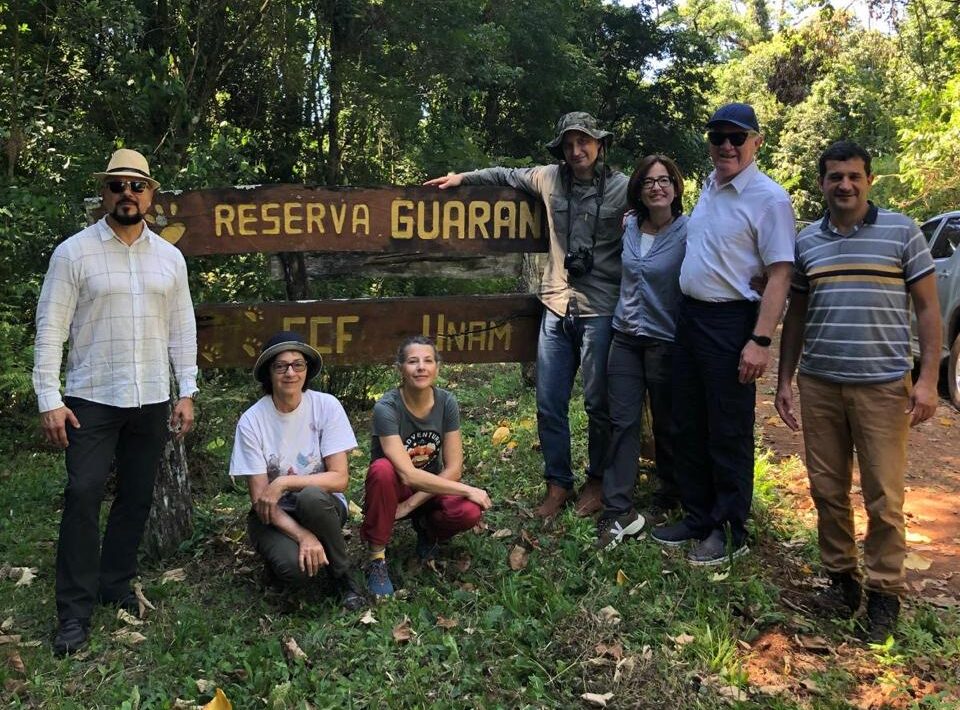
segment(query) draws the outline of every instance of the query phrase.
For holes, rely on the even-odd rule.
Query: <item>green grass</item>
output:
[[[666,553],[645,539],[601,555],[595,552],[593,523],[564,513],[549,531],[528,517],[542,488],[532,389],[523,387],[517,366],[445,367],[445,374],[461,402],[468,480],[489,490],[496,504],[486,517],[487,531],[458,536],[435,571],[412,564],[414,536],[408,526],[400,526],[388,553],[392,574],[403,593],[371,610],[378,623],[360,624],[361,613],[341,613],[321,583],[280,595],[260,583],[260,564],[244,543],[247,494],[225,477],[235,416],[256,394],[238,379],[218,381],[218,400],[204,402],[204,420],[190,450],[196,484],[196,531],[174,558],[141,565],[145,593],[157,606],[140,629],[147,640],[131,650],[112,635],[124,625],[104,608],[95,612],[90,650],[76,658],[54,659],[48,645],[54,629],[53,561],[64,473],[61,456],[24,447],[0,464],[0,564],[39,568],[30,587],[0,579],[0,617],[13,619],[5,633],[23,636],[18,652],[26,673],[5,662],[0,668],[4,703],[12,707],[75,708],[168,708],[178,699],[204,704],[219,686],[237,708],[492,707],[584,707],[580,694],[614,692],[610,706],[675,709],[728,707],[717,688],[735,686],[750,691],[748,646],[770,631],[821,634],[839,646],[850,629],[804,618],[780,602],[787,578],[803,565],[815,567],[815,536],[796,519],[776,484],[784,469],[761,456],[753,525],[760,541],[757,553],[737,561],[726,578],[687,566],[680,553]],[[960,656],[960,621],[953,615],[916,603],[905,615],[894,647],[860,650],[862,665],[907,692],[911,676],[941,684],[937,692],[912,702],[914,707],[950,707]],[[754,693],[737,707],[848,707],[865,678],[834,663],[810,674],[820,694],[797,691],[774,697]],[[584,419],[579,399],[573,403],[574,448],[578,469],[585,467]],[[351,499],[360,502],[367,454],[352,457]],[[531,547],[527,568],[511,572],[506,557],[515,543]],[[354,423],[364,451],[368,449],[369,412],[357,412]],[[499,425],[509,426],[515,447],[493,446],[490,436]],[[286,637],[295,638],[308,660],[287,660],[282,648]],[[407,618],[415,634],[408,643],[396,643],[391,630]],[[161,584],[161,573],[176,566],[186,569],[186,582]],[[356,561],[363,559],[354,522],[350,546]],[[619,621],[611,624],[601,612],[606,606],[617,609]],[[506,527],[511,535],[495,540],[490,533]],[[452,629],[437,625],[439,617],[456,622]],[[378,388],[389,387],[393,376],[385,373]],[[789,540],[789,559],[777,552]],[[9,656],[15,646],[2,645],[0,653]]]

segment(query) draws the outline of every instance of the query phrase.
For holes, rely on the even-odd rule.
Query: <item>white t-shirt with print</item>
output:
[[[263,397],[243,413],[237,425],[229,472],[231,476],[246,476],[266,473],[270,482],[282,475],[306,475],[325,472],[324,457],[356,448],[357,441],[344,409],[338,400],[329,394],[307,389],[299,406],[292,412],[284,413],[277,410],[270,396]],[[281,498],[279,505],[287,511],[295,508],[295,498],[288,493]],[[341,493],[335,493],[342,503],[346,506],[346,497]]]

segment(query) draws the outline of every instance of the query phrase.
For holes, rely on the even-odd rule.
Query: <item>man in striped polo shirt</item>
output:
[[[840,140],[829,147],[818,160],[819,183],[829,209],[821,221],[804,229],[798,237],[791,299],[783,326],[776,407],[785,423],[794,431],[800,428],[793,409],[791,383],[797,364],[806,456],[811,492],[818,511],[818,537],[822,563],[832,584],[817,600],[818,606],[848,617],[859,611],[862,593],[850,493],[854,448],[859,459],[861,487],[868,518],[864,549],[865,586],[867,591],[867,630],[869,641],[881,643],[890,635],[899,614],[899,596],[904,590],[905,532],[903,510],[907,434],[910,427],[930,418],[936,409],[941,330],[932,259],[920,229],[910,218],[872,205],[867,199],[873,180],[870,155],[856,143]],[[921,358],[919,380],[911,384],[910,311],[911,298],[917,315]]]

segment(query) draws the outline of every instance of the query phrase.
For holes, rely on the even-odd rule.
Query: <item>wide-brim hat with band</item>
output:
[[[145,180],[154,189],[158,188],[160,183],[151,177],[148,162],[142,154],[134,150],[128,149],[117,149],[112,155],[105,171],[92,174],[96,178],[102,181],[122,177]]]
[[[580,111],[575,111],[563,115],[556,124],[556,137],[546,146],[550,153],[560,160],[564,159],[562,144],[564,134],[569,131],[580,131],[603,143],[606,148],[612,143],[613,136],[611,132],[600,129],[596,119],[588,113]]]
[[[277,354],[288,351],[296,351],[303,354],[307,362],[307,381],[316,376],[322,368],[322,358],[319,352],[307,343],[300,334],[290,331],[283,331],[275,334],[265,343],[258,357],[253,369],[253,376],[258,382],[265,383],[269,381],[268,365]]]

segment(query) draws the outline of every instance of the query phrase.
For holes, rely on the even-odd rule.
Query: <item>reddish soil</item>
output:
[[[926,570],[908,569],[908,582],[915,593],[944,607],[960,599],[960,468],[960,414],[946,399],[941,399],[935,416],[911,430],[908,444],[907,489],[905,508],[909,552],[908,567],[930,565]],[[776,363],[772,363],[770,373],[758,381],[757,418],[763,425],[763,441],[777,460],[796,456],[803,460],[803,432],[793,432],[782,423],[775,409]],[[782,483],[794,497],[795,507],[809,514],[811,525],[815,525],[815,513],[803,467],[794,467],[795,474]],[[855,468],[854,493],[858,538],[862,540],[866,525],[866,518],[857,483],[860,472]]]

